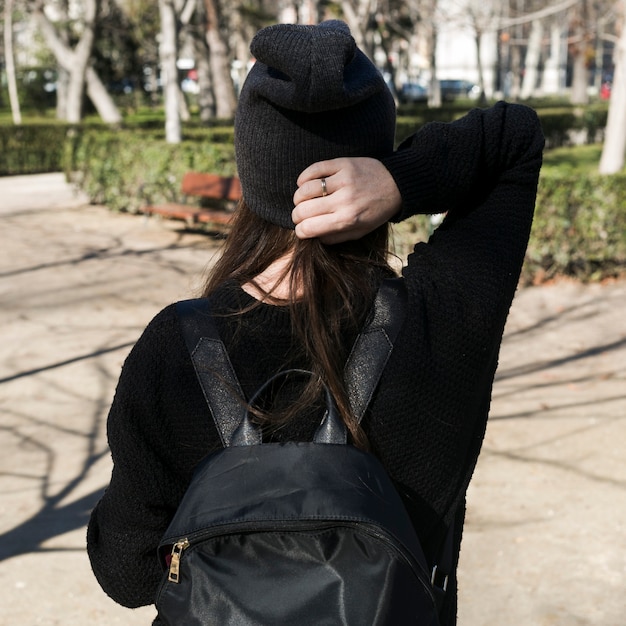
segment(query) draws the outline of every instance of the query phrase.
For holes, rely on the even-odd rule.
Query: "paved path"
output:
[[[209,238],[180,232],[175,225],[112,212],[85,203],[57,174],[0,179],[0,560],[0,626],[62,625],[73,626],[147,625],[151,622],[152,608],[130,611],[117,606],[103,594],[91,574],[83,545],[87,515],[107,482],[110,467],[104,431],[107,411],[124,357],[149,319],[168,302],[196,293],[200,275],[217,247]],[[461,586],[459,626],[624,626],[626,622],[626,464],[625,458],[626,282],[598,286],[569,283],[521,290],[513,306],[506,333],[487,436],[470,493],[469,513],[460,570]]]

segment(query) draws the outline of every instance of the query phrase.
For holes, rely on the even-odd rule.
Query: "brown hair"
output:
[[[293,230],[282,228],[262,219],[241,202],[233,218],[231,230],[225,242],[222,254],[212,269],[204,288],[203,295],[208,296],[220,285],[231,279],[242,285],[251,281],[274,262],[293,249],[292,263],[284,272],[290,279],[289,299],[283,303],[290,307],[292,324],[312,371],[326,383],[337,403],[338,408],[355,444],[360,447],[367,448],[367,439],[351,413],[346,392],[343,385],[343,370],[350,346],[345,346],[346,331],[356,335],[365,321],[382,275],[393,273],[387,261],[389,232],[386,223],[361,239],[331,246],[323,245],[319,239],[298,240]],[[285,421],[301,407],[319,397],[321,382],[313,378],[306,386],[297,406],[279,417],[268,417]]]

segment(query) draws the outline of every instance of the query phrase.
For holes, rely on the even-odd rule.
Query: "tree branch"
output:
[[[504,19],[501,22],[500,29],[522,24],[529,23],[536,20],[551,16],[566,10],[571,7],[579,3],[579,0],[566,0],[557,5],[546,7],[543,9],[533,12],[520,17]]]

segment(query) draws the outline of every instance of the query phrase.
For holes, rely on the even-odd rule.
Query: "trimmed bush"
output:
[[[534,220],[520,283],[525,285],[542,283],[560,276],[572,277],[585,282],[599,281],[609,278],[626,276],[626,174],[610,176],[575,173],[562,174],[549,172],[541,175],[539,186]],[[411,251],[414,243],[427,240],[434,227],[427,216],[419,215],[393,227],[395,253],[403,260]]]
[[[562,106],[555,108],[538,108],[537,111],[546,140],[546,145],[549,149],[583,143],[591,143],[601,140],[601,134],[606,125],[608,110],[608,104],[594,104],[584,107]],[[397,129],[396,137],[399,141],[413,133],[415,129],[428,122],[433,121],[450,122],[467,113],[470,107],[478,104],[471,104],[465,107],[449,106],[439,109],[429,109],[424,105],[415,105],[411,108],[405,107],[398,108]]]
[[[178,199],[180,182],[184,173],[193,170],[231,175],[235,173],[234,154],[232,143],[215,142],[200,134],[179,144],[168,144],[161,137],[160,132],[141,132],[124,130],[118,131],[80,133],[73,137],[66,156],[66,169],[68,177],[79,185],[88,195],[92,202],[103,204],[114,210],[136,211],[145,204],[156,203]]]
[[[626,174],[603,176],[596,174],[574,174],[542,173],[539,185],[535,216],[522,279],[527,283],[537,283],[560,275],[571,276],[586,281],[591,281],[624,275],[626,271]]]
[[[0,176],[17,175],[55,171],[62,170],[61,165],[67,126],[59,124],[31,124],[33,125],[10,126],[0,125]]]

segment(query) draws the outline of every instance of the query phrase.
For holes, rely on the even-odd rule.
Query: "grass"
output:
[[[588,174],[597,173],[602,150],[602,144],[592,144],[570,147],[565,147],[548,150],[544,153],[543,172],[569,174],[575,173]]]
[[[44,113],[32,110],[27,110],[25,111],[21,111],[22,124],[47,124],[56,123],[63,124],[57,119],[53,110],[49,110]],[[9,126],[14,126],[11,110],[4,108],[0,108],[0,125]]]

